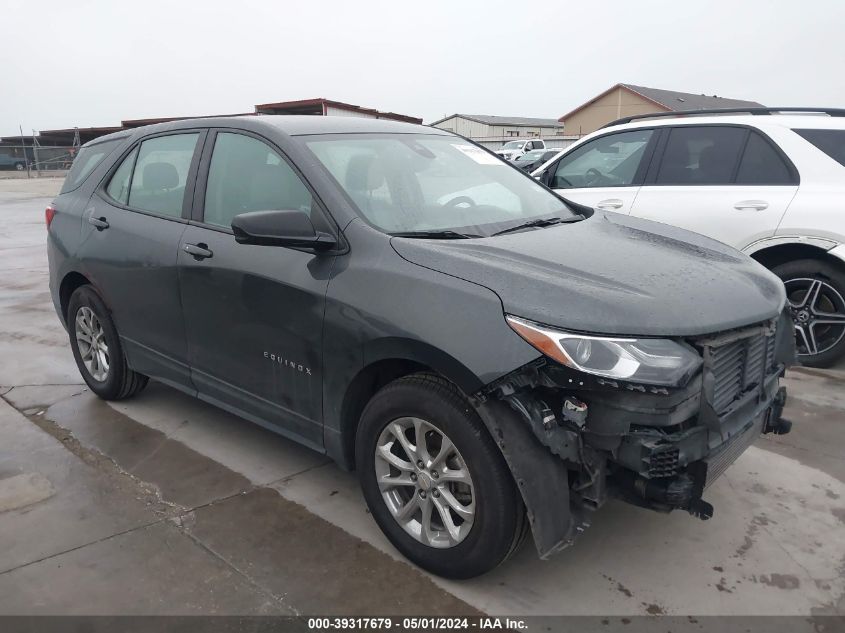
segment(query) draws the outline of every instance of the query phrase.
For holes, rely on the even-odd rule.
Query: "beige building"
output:
[[[596,130],[610,122],[623,117],[656,112],[679,112],[718,108],[745,107],[762,107],[760,103],[721,97],[672,91],[620,83],[613,86],[586,103],[559,118],[559,122],[563,124],[567,135],[583,136]]]
[[[429,124],[430,126],[450,131],[477,141],[517,138],[555,136],[561,133],[563,127],[557,119],[480,115],[454,114]]]

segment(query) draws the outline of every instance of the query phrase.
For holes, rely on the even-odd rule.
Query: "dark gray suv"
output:
[[[151,377],[296,440],[357,471],[371,513],[395,547],[421,567],[447,577],[469,577],[489,570],[513,553],[530,530],[542,558],[568,546],[610,495],[659,511],[682,509],[705,519],[713,513],[703,491],[762,432],[788,432],[779,380],[795,352],[782,283],[753,260],[713,240],[669,226],[571,204],[480,146],[441,130],[386,121],[344,118],[265,116],[195,120],[156,125],[100,138],[82,148],[59,196],[47,211],[51,291],[83,378],[105,400],[135,396]]]

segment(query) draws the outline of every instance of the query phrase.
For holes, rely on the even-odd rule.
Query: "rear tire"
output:
[[[25,168],[25,164],[23,163],[15,163],[15,166],[14,166],[17,171],[23,171]]]
[[[845,355],[845,273],[828,262],[811,259],[793,261],[774,267],[773,272],[784,281],[795,330],[798,359],[801,364],[812,367],[830,367]]]
[[[427,571],[448,578],[463,579],[480,575],[496,567],[518,550],[528,531],[524,507],[505,461],[479,417],[465,398],[451,383],[431,374],[416,374],[395,380],[377,393],[367,405],[362,415],[356,437],[356,463],[363,492],[371,513],[386,536],[404,556]],[[395,479],[406,477],[406,483],[385,487],[384,477]],[[412,512],[400,519],[407,504],[416,503]],[[426,525],[424,506],[430,502],[431,513]],[[396,432],[404,428],[407,432],[403,441]],[[389,461],[383,458],[379,448],[389,453]],[[421,420],[422,436],[414,427]],[[394,462],[412,466],[396,468]],[[417,458],[425,466],[413,465]]]
[[[72,351],[81,375],[91,390],[103,400],[119,400],[134,396],[148,384],[148,377],[133,371],[128,366],[117,332],[110,314],[102,300],[91,286],[85,285],[76,289],[70,297],[66,319]]]

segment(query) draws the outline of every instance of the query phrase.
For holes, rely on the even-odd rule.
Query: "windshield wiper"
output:
[[[412,231],[396,232],[390,233],[391,236],[398,237],[420,238],[431,239],[465,239],[483,237],[479,235],[461,233],[450,230],[421,230],[419,231]]]
[[[492,234],[494,236],[508,233],[524,229],[536,227],[544,227],[564,223],[576,222],[584,219],[584,216],[578,214],[566,219],[557,217],[549,218],[542,218],[528,221],[505,229]]]

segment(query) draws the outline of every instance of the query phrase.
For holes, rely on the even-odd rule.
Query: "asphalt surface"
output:
[[[100,401],[83,386],[48,293],[43,212],[58,181],[0,181],[0,550],[0,614],[430,614],[593,615],[682,614],[705,615],[845,614],[845,371],[795,370],[786,382],[791,394],[785,415],[796,423],[791,435],[760,438],[704,496],[715,506],[715,517],[706,523],[679,512],[664,516],[612,501],[599,511],[578,544],[549,561],[539,561],[530,543],[508,564],[479,579],[454,583],[432,577],[404,561],[386,541],[365,509],[354,474],[345,473],[318,454],[155,382],[134,399],[113,404]]]

